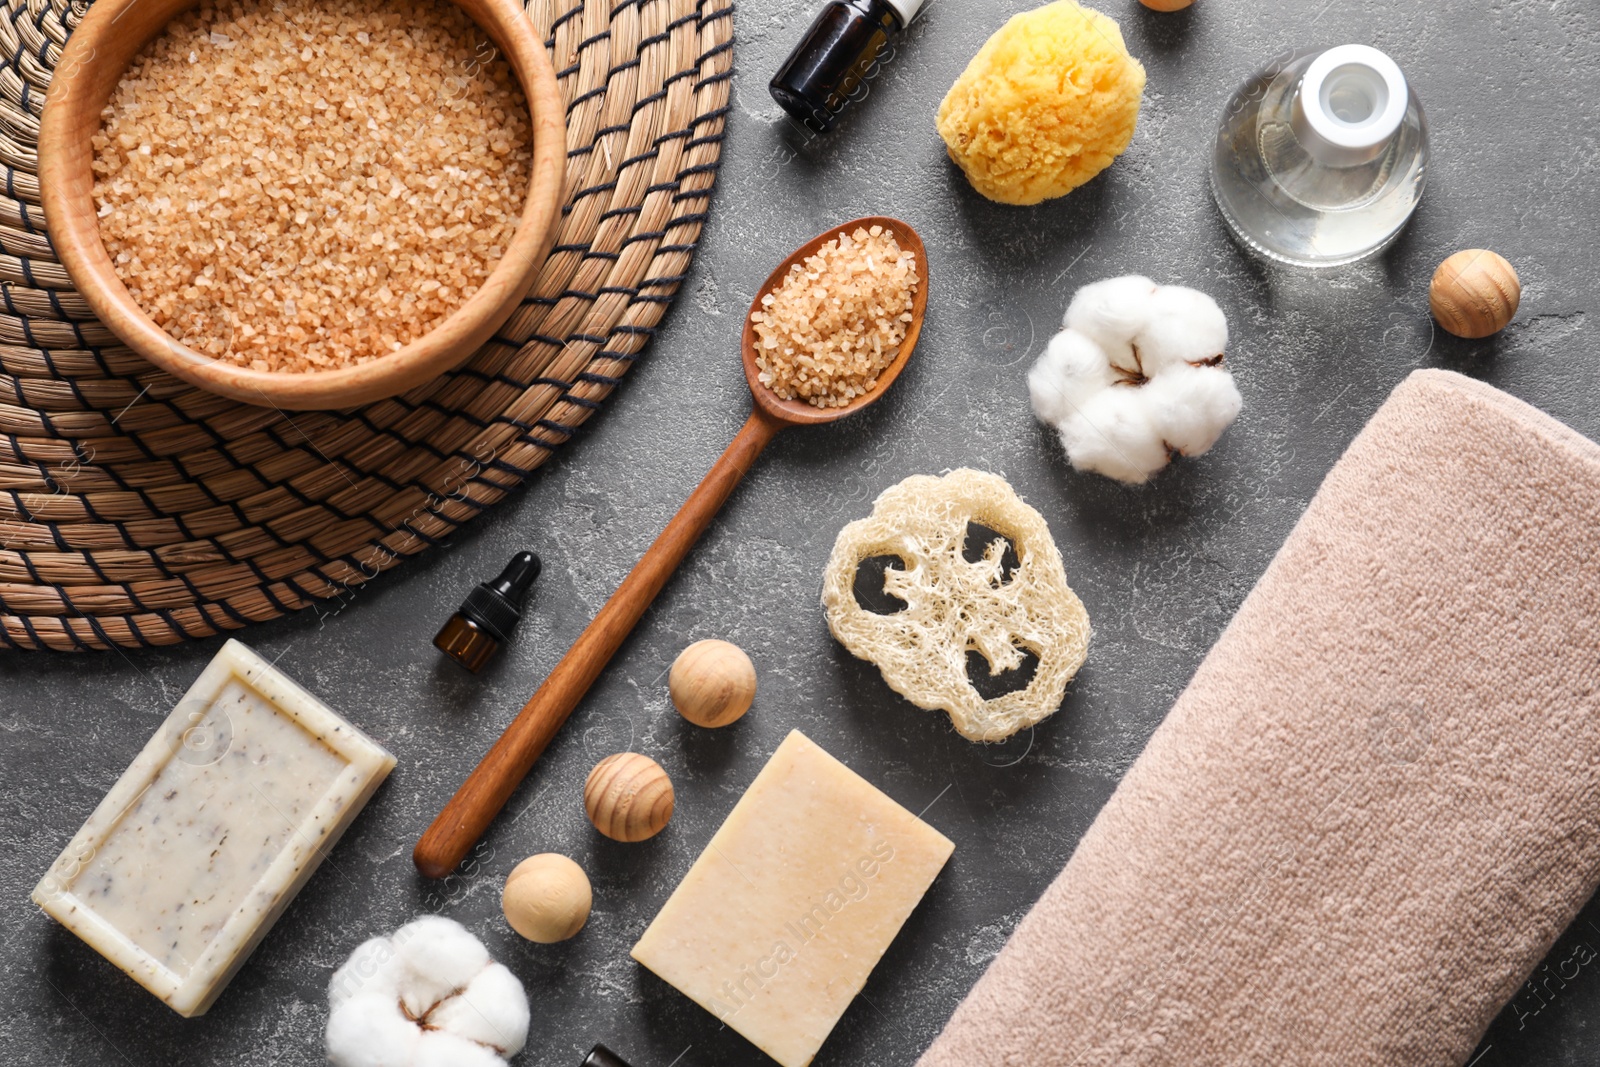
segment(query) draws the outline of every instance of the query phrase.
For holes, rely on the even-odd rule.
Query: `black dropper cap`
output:
[[[541,561],[535,553],[523,551],[515,555],[496,579],[479,585],[471,590],[457,612],[447,621],[434,638],[434,645],[448,656],[473,673],[477,673],[511,635],[521,616],[521,609],[530,588],[541,572]]]
[[[597,1043],[579,1067],[630,1067],[626,1062],[603,1045]]]

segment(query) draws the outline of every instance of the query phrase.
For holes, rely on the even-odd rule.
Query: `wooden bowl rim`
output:
[[[758,408],[779,421],[793,425],[829,423],[854,413],[878,400],[897,379],[907,364],[919,338],[926,310],[930,277],[925,246],[914,228],[900,219],[886,216],[867,216],[834,225],[813,237],[780,262],[758,289],[750,310],[746,312],[741,342],[741,356],[748,385]],[[762,296],[774,290],[787,274],[791,265],[813,255],[823,244],[858,228],[871,228],[874,224],[892,232],[901,248],[914,254],[918,265],[918,285],[913,297],[912,320],[894,361],[881,373],[873,390],[842,408],[821,408],[799,399],[782,399],[759,380],[760,369],[755,358],[755,332],[751,318]]]
[[[490,37],[517,75],[529,108],[534,144],[528,191],[516,230],[501,259],[477,291],[426,334],[397,351],[355,366],[317,372],[271,372],[230,364],[187,348],[155,323],[123,284],[101,238],[93,199],[92,146],[69,136],[88,109],[94,120],[79,128],[98,130],[101,112],[135,56],[177,15],[200,4],[198,0],[101,0],[92,5],[63,50],[41,116],[37,156],[41,203],[56,256],[95,315],[127,345],[160,368],[198,387],[248,403],[297,410],[320,410],[354,406],[393,396],[429,381],[465,361],[506,322],[526,296],[554,238],[564,183],[566,127],[565,110],[549,55],[520,6],[509,0],[449,0]],[[105,79],[104,100],[95,92],[72,94],[78,71],[120,60],[114,77]],[[159,21],[143,35],[115,23],[133,7],[156,12]]]

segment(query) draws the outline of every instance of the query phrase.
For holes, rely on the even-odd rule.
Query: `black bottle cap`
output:
[[[597,1044],[579,1067],[630,1067],[627,1063],[603,1045]]]
[[[434,638],[435,646],[475,674],[510,636],[521,616],[521,609],[530,588],[541,572],[541,562],[535,553],[524,551],[516,554],[496,579],[473,588],[456,613],[445,624]]]
[[[521,609],[530,588],[541,572],[541,561],[535,553],[524,551],[516,554],[496,579],[481,584],[470,591],[458,613],[487,630],[497,641],[507,641],[521,617]]]

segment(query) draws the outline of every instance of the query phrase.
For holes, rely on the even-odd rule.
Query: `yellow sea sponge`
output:
[[[946,95],[938,111],[937,125],[952,158],[978,192],[994,201],[1028,206],[1069,192],[1096,176],[1126,149],[1133,136],[1145,82],[1145,68],[1128,53],[1116,20],[1069,0],[1057,1],[1014,16],[985,43]]]

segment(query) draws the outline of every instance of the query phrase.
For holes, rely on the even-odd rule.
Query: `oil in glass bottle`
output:
[[[816,132],[826,132],[846,106],[864,96],[877,69],[892,56],[892,41],[914,18],[925,0],[828,0],[770,83],[771,96],[791,115]]]
[[[1395,240],[1419,203],[1425,185],[1428,150],[1427,126],[1422,107],[1398,65],[1383,52],[1362,44],[1291,52],[1257,73],[1232,97],[1217,134],[1212,165],[1212,188],[1223,217],[1243,245],[1268,259],[1301,267],[1334,267],[1379,254]]]

